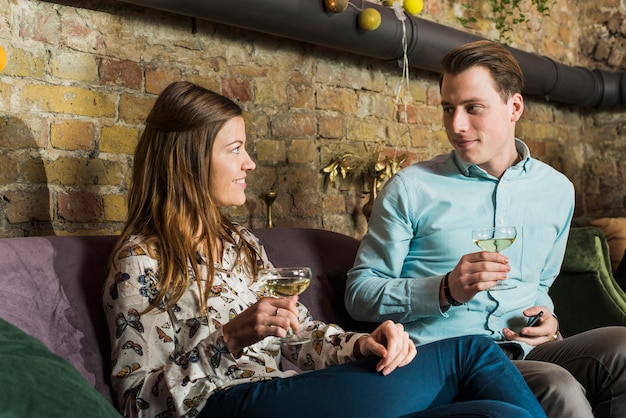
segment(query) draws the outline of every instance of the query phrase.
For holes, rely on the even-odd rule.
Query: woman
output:
[[[255,278],[258,268],[271,266],[263,248],[248,230],[232,223],[220,213],[220,207],[245,203],[246,174],[256,166],[245,150],[246,136],[240,108],[229,99],[190,83],[180,81],[167,87],[156,100],[134,156],[133,181],[129,197],[129,218],[114,252],[103,301],[111,336],[113,384],[124,416],[279,417],[361,416],[384,417],[413,416],[417,417],[464,416],[496,417],[541,417],[544,413],[517,371],[492,342],[472,337],[453,339],[420,348],[420,355],[401,325],[386,321],[370,334],[352,333],[314,320],[296,298],[275,298],[267,296]],[[276,346],[274,336],[285,336],[289,328],[312,337],[312,342],[297,346]],[[281,355],[303,368],[316,371],[299,375],[279,370]]]

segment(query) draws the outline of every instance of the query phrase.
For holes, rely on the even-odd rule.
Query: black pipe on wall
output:
[[[372,3],[366,6],[376,8],[382,15],[382,24],[374,31],[364,31],[358,27],[357,18],[361,1],[354,0],[345,11],[336,14],[326,11],[322,0],[122,0],[129,3],[189,16],[322,46],[386,61],[396,61],[403,57],[402,41],[403,28],[393,9]],[[626,77],[623,72],[611,72],[564,65],[546,57],[536,55],[514,48],[509,48],[520,64],[525,76],[525,94],[542,97],[546,100],[583,108],[608,108],[624,105],[626,98]],[[405,14],[408,63],[412,67],[440,73],[439,60],[453,47],[482,38],[417,17]]]

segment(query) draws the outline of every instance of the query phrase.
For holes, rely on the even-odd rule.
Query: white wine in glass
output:
[[[472,231],[472,237],[476,245],[485,251],[500,252],[512,245],[516,238],[517,234],[516,228],[511,226],[505,226],[501,227],[486,227]],[[502,281],[500,281],[489,290],[501,290],[512,289],[516,287],[516,285]]]
[[[305,291],[310,284],[312,277],[311,269],[307,267],[282,267],[278,268],[264,269],[258,271],[258,279],[270,294],[277,297],[281,296],[288,297],[298,295]],[[297,335],[295,335],[290,328],[287,335],[279,340],[284,343],[292,345],[302,344],[311,340]]]

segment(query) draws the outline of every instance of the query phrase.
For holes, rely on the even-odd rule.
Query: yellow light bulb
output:
[[[404,9],[408,14],[415,15],[419,14],[423,8],[423,0],[403,0],[403,7]]]
[[[348,5],[348,0],[324,0],[324,4],[326,9],[334,13],[340,13],[344,11],[347,7]]]
[[[0,71],[1,71],[5,68],[7,61],[7,57],[4,49],[0,45]]]
[[[360,27],[365,30],[372,31],[376,29],[380,26],[381,22],[381,16],[379,11],[373,8],[367,8],[358,14],[358,22]]]

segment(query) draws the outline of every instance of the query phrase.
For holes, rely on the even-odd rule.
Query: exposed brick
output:
[[[55,160],[44,161],[48,184],[77,185],[123,185],[126,183],[125,178],[127,167],[123,168],[121,163],[113,161],[108,161],[100,159],[92,159],[90,160],[82,158],[62,157]]]
[[[343,137],[344,133],[344,117],[320,117],[318,125],[319,129],[319,136],[326,138],[339,138]]]
[[[302,139],[300,140],[292,140],[289,146],[288,155],[288,159],[289,163],[311,163],[317,160],[317,155],[315,151],[315,141],[311,140]]]
[[[11,156],[4,153],[0,152],[0,184],[7,184],[16,182],[17,178],[17,163],[15,159]]]
[[[274,208],[276,225],[323,227],[359,237],[368,227],[360,211],[367,198],[362,198],[361,185],[345,181],[333,188],[325,183],[321,168],[343,150],[408,148],[411,161],[424,160],[452,149],[442,126],[438,74],[411,68],[406,86],[398,62],[387,62],[199,20],[197,33],[190,33],[190,19],[175,14],[103,3],[98,6],[21,0],[4,1],[0,18],[0,38],[10,60],[0,75],[0,196],[14,199],[0,201],[0,236],[53,233],[59,235],[119,231],[124,221],[126,195],[130,181],[133,149],[157,93],[174,80],[188,80],[224,94],[242,104],[250,152],[257,162],[257,169],[248,176],[248,204],[226,210],[231,217],[248,225],[264,226],[265,208],[259,193],[272,189],[280,193]],[[577,211],[589,215],[622,215],[626,209],[626,170],[623,161],[626,119],[620,109],[585,110],[527,97],[525,112],[517,134],[528,142],[531,152],[562,171],[575,183]],[[513,35],[514,47],[570,65],[620,72],[626,64],[626,19],[614,0],[598,0],[594,2],[558,2],[541,26],[529,31],[520,24]],[[449,7],[430,1],[424,11],[434,21],[459,26]],[[481,13],[470,31],[482,37],[494,36],[494,24]],[[82,219],[71,211],[83,201],[98,209]],[[56,206],[60,189],[62,204],[71,200],[68,193],[83,194],[71,206]],[[406,113],[396,102],[397,93],[408,104]],[[7,221],[7,207],[16,223]],[[530,12],[533,25],[539,20]],[[476,12],[467,9],[464,18]]]
[[[347,113],[356,113],[357,107],[357,96],[356,91],[344,89],[333,89],[326,88],[322,89],[318,89],[316,93],[316,105],[318,109],[322,109],[339,111]]]
[[[103,219],[103,204],[102,197],[95,194],[83,192],[66,192],[58,194],[58,214],[61,219],[70,222],[101,222]]]
[[[53,11],[51,3],[37,9],[31,8],[26,8],[21,10],[21,19],[19,23],[19,34],[22,38],[49,44],[54,44],[58,43],[61,25],[59,15]]]
[[[18,174],[18,181],[31,184],[44,184],[48,183],[48,179],[45,168],[45,165],[40,156],[37,158],[31,158],[25,161],[21,161],[18,166],[19,173]]]
[[[313,109],[315,106],[315,94],[314,90],[312,86],[307,84],[289,84],[287,87],[287,103],[291,109]]]
[[[48,121],[34,113],[26,113],[18,117],[12,116],[0,117],[0,148],[15,149],[27,149],[46,148],[48,143]]]
[[[27,104],[31,104],[40,110],[45,111],[83,116],[100,117],[113,117],[116,113],[116,103],[115,94],[103,92],[96,92],[86,88],[29,84],[25,86],[22,92],[22,99]]]
[[[249,102],[252,98],[252,90],[250,86],[250,83],[246,80],[230,78],[222,78],[222,89],[221,94],[234,100],[237,100],[241,102]]]
[[[169,85],[173,82],[181,80],[181,75],[179,70],[165,70],[161,69],[157,70],[153,70],[147,69],[145,77],[146,77],[146,85],[145,89],[147,93],[159,94]]]
[[[8,57],[8,63],[2,73],[18,77],[31,77],[37,80],[42,78],[46,67],[45,52],[40,50],[33,52],[18,48],[10,48],[7,53]]]
[[[9,83],[4,83],[0,81],[0,111],[8,112],[10,107],[10,100],[13,94],[13,88]]]
[[[94,134],[94,128],[93,123],[74,120],[63,120],[52,124],[51,129],[50,141],[53,147],[61,149],[89,151],[93,149],[95,141]]]
[[[64,79],[78,81],[93,81],[97,80],[98,76],[96,61],[95,57],[90,54],[71,52],[73,53],[62,53],[54,55],[50,61],[52,76]]]
[[[134,153],[138,139],[138,130],[135,128],[116,126],[105,127],[102,128],[100,139],[99,151],[103,152],[116,153],[130,154]]]
[[[282,162],[286,160],[286,149],[284,141],[270,140],[262,140],[257,143],[257,157],[258,161],[263,162]]]
[[[126,221],[128,212],[127,201],[126,196],[122,195],[104,195],[103,198],[104,220],[105,221],[122,222]]]
[[[5,204],[7,220],[11,223],[19,223],[34,220],[51,220],[50,196],[48,190],[36,190],[34,191],[9,191],[3,194],[3,199]]]
[[[301,136],[314,135],[316,132],[316,120],[314,115],[309,113],[289,113],[287,114],[279,114],[271,121],[271,131],[273,136],[280,138],[303,137]]]
[[[136,63],[131,61],[125,60],[120,61],[108,59],[100,59],[98,67],[101,82],[106,85],[113,85],[120,86],[136,90],[140,89],[142,84],[143,76],[141,67]]]
[[[127,123],[136,124],[143,124],[153,105],[155,98],[153,97],[136,97],[128,95],[122,95],[120,99],[119,110],[119,119]]]

